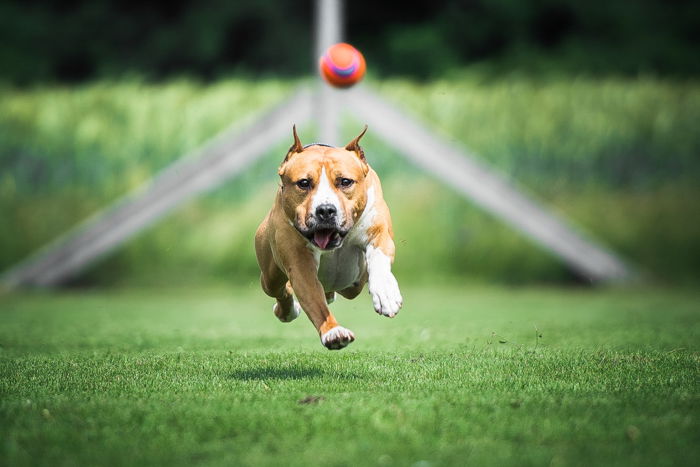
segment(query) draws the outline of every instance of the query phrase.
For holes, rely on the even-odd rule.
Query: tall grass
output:
[[[700,209],[698,205],[700,166],[700,85],[695,81],[679,82],[651,78],[619,79],[556,78],[537,81],[519,77],[492,78],[473,74],[425,84],[397,81],[372,83],[381,93],[448,138],[467,147],[592,236],[620,252],[654,278],[675,281],[700,279]],[[76,88],[41,87],[28,90],[0,89],[0,267],[6,267],[114,198],[137,187],[161,168],[233,123],[247,122],[289,93],[295,83],[270,80],[259,82],[231,80],[206,85],[184,80],[151,85],[136,81],[100,82]],[[406,280],[477,278],[514,282],[566,280],[570,276],[559,262],[410,165],[370,131],[364,142],[369,161],[382,177],[394,217],[398,251],[396,270]],[[256,270],[251,244],[252,233],[271,202],[276,180],[275,169],[287,142],[281,142],[247,174],[184,207],[90,271],[82,280],[99,283],[188,280],[255,280]],[[347,121],[344,133],[350,139],[361,122]],[[312,128],[302,128],[302,140],[313,141]]]
[[[43,191],[54,192],[69,186],[87,187],[96,196],[115,196],[137,186],[157,171],[183,154],[192,150],[230,125],[254,118],[259,111],[283,98],[291,87],[291,83],[280,81],[253,83],[233,80],[207,85],[182,80],[156,85],[136,81],[118,82],[100,82],[75,88],[57,87],[41,87],[29,90],[4,89],[0,93],[0,165],[8,183],[12,183],[20,193]]]
[[[694,81],[685,82],[667,81],[646,77],[635,79],[610,78],[606,79],[562,78],[537,81],[522,76],[493,80],[477,75],[465,75],[460,78],[420,85],[406,81],[381,83],[380,91],[447,137],[467,146],[494,165],[516,178],[532,184],[532,188],[547,190],[558,183],[604,185],[615,188],[647,187],[686,177],[697,177],[700,173],[700,138],[696,129],[700,118],[700,86]]]

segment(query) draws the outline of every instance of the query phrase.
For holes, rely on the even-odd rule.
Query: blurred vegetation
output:
[[[700,173],[700,86],[696,81],[652,78],[532,78],[513,76],[496,79],[474,72],[428,83],[403,80],[373,82],[383,94],[443,135],[471,149],[525,189],[579,225],[583,231],[621,253],[656,280],[695,283],[700,277],[700,187],[697,183]],[[117,197],[136,188],[158,170],[230,125],[245,123],[289,93],[295,82],[275,80],[224,80],[209,84],[183,79],[154,84],[133,80],[95,82],[79,86],[37,86],[31,89],[0,88],[0,268],[6,268]],[[425,174],[405,163],[398,153],[383,144],[371,128],[364,142],[369,161],[381,176],[394,219],[398,252],[396,268],[400,280],[486,279],[513,283],[570,280],[571,276],[558,261]],[[144,283],[182,283],[198,281],[258,281],[252,243],[253,232],[271,204],[277,180],[276,168],[289,141],[283,141],[243,176],[188,204],[77,279],[85,284]],[[346,139],[355,135],[361,122],[344,121]],[[314,141],[314,127],[301,128],[302,141]]]
[[[493,73],[516,69],[534,73],[567,72],[591,74],[626,74],[652,73],[665,76],[692,76],[700,72],[697,49],[700,38],[700,4],[691,0],[677,0],[671,3],[660,0],[452,0],[418,2],[409,7],[389,2],[346,0],[346,39],[360,48],[367,57],[370,72],[382,77],[438,78],[466,65],[478,64]],[[158,79],[186,75],[209,80],[233,73],[261,76],[300,77],[314,68],[315,58],[311,56],[313,0],[293,0],[261,1],[183,0],[140,2],[129,0],[11,0],[0,3],[0,81],[22,84],[51,81],[72,82],[133,74]]]

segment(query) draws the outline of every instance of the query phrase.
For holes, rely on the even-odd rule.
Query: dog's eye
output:
[[[311,184],[309,179],[300,179],[300,180],[296,182],[296,184],[299,188],[303,189],[307,189],[309,188]]]
[[[344,187],[348,187],[352,185],[354,182],[355,181],[347,178],[340,178],[339,181],[340,186]]]

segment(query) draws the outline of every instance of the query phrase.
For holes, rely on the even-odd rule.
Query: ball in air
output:
[[[356,48],[349,44],[345,43],[338,43],[329,47],[321,57],[319,63],[320,74],[325,81],[331,85],[338,88],[347,88],[359,82],[364,76],[366,69],[366,63],[364,57]]]

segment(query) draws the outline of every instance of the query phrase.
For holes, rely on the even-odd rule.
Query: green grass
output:
[[[0,296],[0,464],[5,465],[461,465],[695,465],[699,457],[700,293],[688,290],[639,289],[623,290],[478,288],[458,286],[404,288],[406,306],[394,321],[375,315],[365,294],[353,302],[341,299],[332,306],[341,323],[355,331],[358,340],[340,353],[324,350],[306,318],[282,325],[271,315],[271,302],[252,283],[234,290],[123,290]]]

